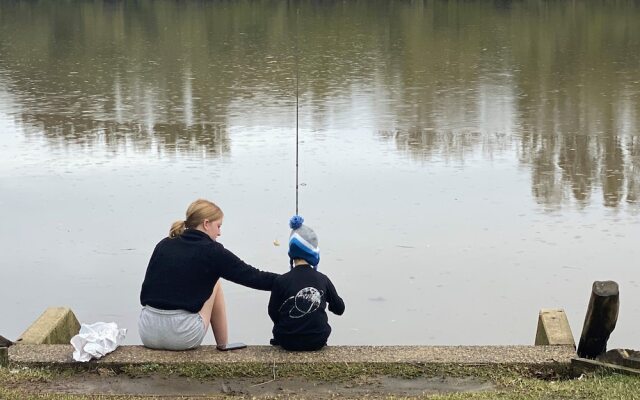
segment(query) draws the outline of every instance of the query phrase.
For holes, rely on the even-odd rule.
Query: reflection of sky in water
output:
[[[508,53],[496,52],[495,65],[486,65],[488,54],[471,60],[468,72],[458,59],[444,72],[404,70],[363,43],[363,64],[355,60],[336,61],[336,70],[358,69],[333,82],[308,64],[302,68],[300,98],[300,211],[319,236],[323,253],[320,269],[331,277],[347,305],[345,316],[332,318],[334,344],[401,344],[532,343],[539,308],[566,308],[575,336],[579,334],[592,281],[614,279],[621,285],[621,315],[610,345],[628,346],[635,338],[640,293],[631,260],[637,259],[639,166],[638,119],[638,87],[631,78],[619,92],[602,83],[589,88],[553,82],[554,74],[528,76],[506,64]],[[6,287],[1,320],[14,321],[2,334],[14,338],[48,305],[71,305],[82,321],[115,320],[130,329],[129,343],[137,342],[136,327],[139,288],[150,251],[194,198],[207,196],[220,204],[226,213],[221,241],[248,262],[276,271],[286,271],[287,222],[294,210],[295,91],[290,57],[281,63],[253,48],[244,56],[257,62],[235,79],[226,75],[241,56],[211,72],[222,59],[204,68],[200,59],[180,60],[167,72],[155,63],[109,68],[85,86],[86,73],[69,68],[51,87],[44,85],[52,71],[42,68],[23,74],[0,56],[0,182],[4,224],[0,227],[7,251]],[[266,311],[268,294],[226,284],[232,337],[251,343],[266,343],[271,328]],[[314,62],[330,55],[318,44]],[[600,103],[597,90],[613,98]],[[401,61],[393,48],[387,58]]]
[[[347,130],[334,128],[316,132],[301,128],[301,212],[319,235],[323,252],[321,270],[330,275],[349,306],[345,316],[332,319],[334,343],[531,343],[539,308],[565,307],[576,335],[579,331],[591,282],[600,278],[620,281],[625,303],[612,343],[627,344],[636,330],[627,315],[633,314],[637,287],[630,261],[637,256],[633,240],[640,227],[623,209],[606,209],[597,203],[579,211],[570,207],[548,213],[531,198],[529,170],[518,168],[517,153],[506,150],[487,158],[481,147],[472,147],[463,160],[437,156],[418,162],[354,123]],[[23,312],[10,318],[16,322],[5,334],[15,336],[47,305],[70,304],[84,321],[114,319],[130,329],[129,343],[137,342],[135,323],[139,287],[150,250],[192,199],[201,196],[215,199],[226,211],[222,242],[250,263],[286,272],[286,247],[273,247],[274,238],[286,244],[288,218],[293,211],[294,164],[292,119],[278,119],[272,128],[268,119],[229,119],[230,146],[228,156],[213,159],[184,155],[177,158],[126,151],[113,153],[96,149],[89,153],[55,148],[18,136],[8,145],[22,154],[15,165],[3,167],[4,209],[21,211],[7,215],[3,235],[12,251],[10,259],[21,267],[5,272],[18,291],[8,293]],[[268,295],[226,284],[232,336],[253,343],[265,343],[271,326],[265,313]],[[3,136],[21,129],[3,118]],[[25,286],[36,286],[43,296],[22,296]],[[35,212],[37,224],[24,223],[25,215]],[[469,333],[468,326],[485,326],[482,332]],[[370,320],[373,310],[380,318]]]

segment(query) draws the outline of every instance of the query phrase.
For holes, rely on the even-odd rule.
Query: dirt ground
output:
[[[345,397],[350,398],[386,396],[388,395],[413,397],[426,394],[494,390],[493,384],[482,381],[477,378],[462,378],[440,377],[407,379],[383,376],[379,377],[364,377],[354,381],[344,382],[336,382],[316,381],[298,377],[270,380],[263,378],[215,378],[204,380],[175,376],[167,376],[153,375],[141,377],[133,377],[122,375],[111,375],[104,376],[86,373],[63,378],[57,378],[49,382],[31,383],[26,387],[19,388],[28,392],[94,395],[123,395],[169,397],[239,396],[253,398],[286,397],[328,398]]]

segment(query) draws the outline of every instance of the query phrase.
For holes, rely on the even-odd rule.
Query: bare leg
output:
[[[228,328],[226,314],[226,306],[224,298],[224,294],[219,280],[216,284],[210,297],[204,304],[199,313],[203,320],[205,328],[207,330],[210,324],[211,324],[215,340],[217,344],[227,344],[228,340]]]
[[[216,294],[210,320],[215,340],[217,344],[224,345],[228,343],[228,328],[226,310],[226,305],[223,291],[221,285]]]

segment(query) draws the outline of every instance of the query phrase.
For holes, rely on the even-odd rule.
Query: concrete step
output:
[[[89,366],[112,367],[133,366],[149,364],[167,365],[176,364],[210,364],[214,365],[227,364],[348,364],[352,363],[367,364],[451,364],[471,366],[481,365],[565,367],[569,366],[572,358],[576,356],[574,347],[566,345],[552,346],[329,346],[317,352],[288,352],[276,347],[268,346],[249,346],[245,349],[223,352],[219,351],[213,346],[203,346],[194,350],[177,352],[152,350],[141,346],[130,345],[122,346],[99,360],[93,360],[88,363],[75,362],[72,358],[73,349],[71,345],[45,345],[17,344],[8,349],[10,363],[14,365],[37,366]]]

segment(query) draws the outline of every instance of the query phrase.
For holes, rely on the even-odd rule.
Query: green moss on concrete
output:
[[[29,368],[13,365],[14,375],[20,379],[42,379],[86,372],[97,372],[103,374],[124,374],[131,377],[140,377],[152,375],[173,375],[202,380],[213,378],[272,378],[302,377],[313,380],[342,382],[369,376],[386,376],[410,379],[415,378],[444,376],[460,378],[465,377],[477,377],[498,383],[506,379],[527,378],[543,380],[571,379],[575,374],[569,365],[544,366],[528,365],[508,365],[486,364],[480,365],[458,364],[410,363],[401,362],[395,363],[348,363],[344,362],[330,363],[281,363],[246,362],[244,363],[224,363],[152,364],[113,366],[107,367],[98,363],[76,364],[43,368]],[[0,377],[0,382],[8,376]]]
[[[514,376],[548,380],[553,379],[570,378],[573,373],[569,367],[547,367],[484,365],[475,366],[451,364],[434,364],[382,363],[377,364],[363,363],[284,364],[244,363],[232,364],[181,364],[171,365],[149,364],[141,366],[126,366],[118,371],[133,377],[138,377],[151,374],[174,375],[203,380],[220,377],[225,378],[242,377],[271,378],[300,376],[312,380],[343,382],[366,376],[389,376],[409,379],[421,377],[446,376],[455,377],[478,377],[494,381],[498,380],[502,377]]]

